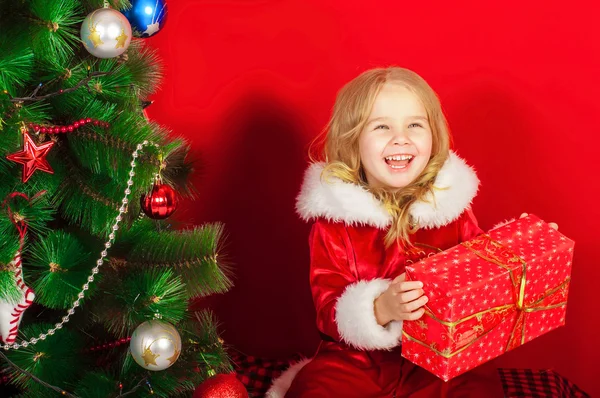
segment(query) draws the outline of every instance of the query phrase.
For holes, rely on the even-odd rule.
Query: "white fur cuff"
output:
[[[299,371],[307,364],[312,360],[310,359],[304,359],[292,365],[277,378],[273,382],[271,386],[267,392],[264,398],[283,398],[290,387],[294,379]]]
[[[343,340],[348,344],[356,348],[365,350],[390,349],[399,345],[402,332],[402,321],[393,321],[385,327],[378,324],[374,312],[374,300],[382,294],[388,287],[391,281],[386,279],[374,279],[369,281],[360,281],[348,286],[337,302],[335,317],[339,332]]]

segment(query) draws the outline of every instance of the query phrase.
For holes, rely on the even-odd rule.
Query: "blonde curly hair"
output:
[[[349,82],[338,92],[331,117],[322,134],[313,141],[309,155],[313,161],[319,160],[327,162],[322,177],[326,180],[331,176],[346,182],[361,186],[373,193],[383,204],[392,217],[392,222],[384,242],[388,247],[394,242],[411,246],[409,235],[419,230],[409,213],[409,208],[415,201],[424,200],[425,195],[434,189],[435,178],[449,156],[451,137],[447,121],[442,110],[438,96],[425,80],[413,71],[403,68],[393,66],[367,70]],[[408,185],[398,190],[391,190],[383,188],[373,188],[368,185],[359,154],[359,137],[365,126],[376,98],[384,84],[389,82],[402,85],[418,96],[424,105],[432,132],[432,148],[430,160],[420,175]],[[319,155],[314,156],[313,152],[315,145],[320,139],[323,149]]]

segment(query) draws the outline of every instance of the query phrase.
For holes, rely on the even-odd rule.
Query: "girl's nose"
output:
[[[395,132],[393,137],[392,140],[393,145],[405,145],[410,143],[410,140],[408,136],[407,132],[403,131],[404,130],[400,130]]]

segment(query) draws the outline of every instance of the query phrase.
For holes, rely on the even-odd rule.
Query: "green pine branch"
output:
[[[55,334],[39,341],[36,345],[22,348],[18,350],[10,350],[6,352],[7,357],[20,368],[25,370],[49,384],[65,389],[73,388],[73,380],[81,373],[82,365],[85,361],[85,357],[80,355],[81,346],[81,338],[79,334],[71,330],[65,328],[55,331]],[[10,368],[9,373],[14,383],[18,386],[24,387],[30,392],[41,394],[46,388],[16,369]],[[20,334],[25,339],[36,337],[52,328],[52,324],[39,323],[24,326]]]
[[[169,269],[149,268],[140,272],[134,272],[123,276],[115,274],[105,276],[105,282],[102,286],[103,300],[94,302],[95,306],[94,313],[111,334],[122,337],[133,331],[139,324],[157,317],[169,323],[176,324],[185,317],[187,305],[187,298],[182,279]]]
[[[30,0],[29,8],[30,12],[29,18],[31,22],[29,25],[33,48],[37,58],[43,61],[63,65],[75,54],[73,49],[78,44],[79,40],[77,25],[80,23],[82,11],[79,0],[56,0],[52,1],[42,0]]]
[[[34,54],[31,48],[15,46],[9,37],[3,36],[0,40],[0,49],[3,55],[0,59],[0,95],[5,95],[4,90],[7,90],[7,94],[15,95],[17,89],[25,84],[31,77],[31,73],[33,69]]]
[[[118,395],[120,390],[119,387],[119,381],[114,378],[113,376],[106,372],[102,371],[87,372],[84,377],[78,382],[74,392],[77,396],[84,398],[101,398],[114,397]]]
[[[157,90],[163,76],[163,69],[157,51],[148,46],[142,41],[132,41],[128,50],[128,60],[125,64],[131,75],[131,81],[138,90],[138,96],[142,98],[146,98]]]
[[[10,302],[17,303],[21,292],[14,280],[14,264],[12,263],[19,249],[20,245],[18,240],[11,236],[2,234],[0,237],[0,300],[5,300]]]
[[[190,320],[182,325],[182,338],[190,347],[189,353],[198,365],[202,378],[205,379],[211,376],[213,372],[220,373],[229,373],[233,370],[226,346],[220,337],[218,330],[220,326],[214,315],[211,311],[205,310],[199,312],[195,312]]]
[[[204,296],[216,293],[223,293],[229,290],[233,284],[230,277],[231,272],[225,261],[219,256],[222,243],[223,225],[219,223],[208,224],[185,231],[171,231],[159,232],[151,231],[142,234],[132,247],[126,260],[127,269],[137,269],[152,266],[171,269],[178,273],[186,283],[186,289],[191,296]]]
[[[59,230],[36,242],[31,249],[30,271],[27,276],[33,281],[32,287],[36,293],[36,301],[46,307],[56,309],[66,309],[70,308],[87,279],[94,264],[92,255],[78,241],[76,237]],[[94,276],[95,282],[86,294],[86,300],[92,296],[98,283],[99,283],[103,275],[99,274]]]

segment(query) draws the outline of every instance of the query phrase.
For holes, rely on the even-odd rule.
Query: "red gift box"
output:
[[[405,321],[403,325],[402,356],[446,381],[558,327],[564,325],[574,243],[534,215],[530,215],[444,251],[416,244],[425,259],[406,267],[407,280],[423,281],[424,290],[429,300],[423,317],[416,321]]]

